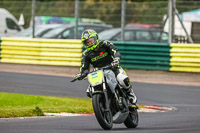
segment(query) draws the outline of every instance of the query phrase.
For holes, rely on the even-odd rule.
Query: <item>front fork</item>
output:
[[[106,104],[105,102],[106,108],[105,112],[106,110],[107,112],[110,111],[109,100],[108,99],[108,95],[106,87],[105,82],[103,82],[103,91],[105,98],[105,100]]]

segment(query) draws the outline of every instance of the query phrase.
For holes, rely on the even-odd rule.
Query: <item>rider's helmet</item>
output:
[[[81,40],[84,45],[88,51],[91,50],[95,49],[99,44],[99,39],[97,34],[96,31],[95,31],[91,29],[87,29],[89,30],[85,30],[82,34]]]

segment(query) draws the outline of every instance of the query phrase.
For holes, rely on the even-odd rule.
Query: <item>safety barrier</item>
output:
[[[52,65],[56,65],[75,66],[80,66],[82,51],[82,44],[80,40],[76,40],[56,39],[41,39],[21,38],[12,38],[4,37],[2,38],[1,39],[1,58],[0,62],[11,63],[18,63],[31,64]]]
[[[125,68],[157,70],[176,71],[200,72],[200,44],[177,44],[173,43],[169,45],[168,43],[152,43],[130,42],[113,42],[119,50],[122,56],[121,61],[121,65]],[[11,63],[37,64],[44,65],[53,65],[76,66],[80,66],[81,62],[82,48],[83,46],[80,40],[56,39],[42,39],[20,38],[6,38],[4,37],[0,39],[0,62]]]
[[[1,38],[0,40],[0,62],[1,60]]]
[[[116,45],[120,52],[122,56],[121,61],[122,66],[126,68],[142,69],[161,70],[168,70],[169,72],[170,65],[169,67],[170,61],[170,55],[169,53],[170,47],[168,43],[154,43],[128,42],[112,42]]]
[[[200,72],[200,44],[177,44],[173,43],[169,46],[171,46],[170,53],[171,58],[170,61],[170,71],[179,71],[196,72]]]

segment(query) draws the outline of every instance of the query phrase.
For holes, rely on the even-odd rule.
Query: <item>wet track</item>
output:
[[[138,97],[138,104],[154,104],[158,105],[171,106],[176,108],[177,110],[172,111],[168,112],[152,113],[140,113],[139,116],[140,120],[139,125],[136,129],[128,129],[122,124],[118,125],[114,125],[112,130],[108,132],[123,133],[127,132],[136,133],[200,133],[200,87],[185,86],[171,85],[155,84],[141,83],[132,83],[134,87],[135,92]],[[21,93],[39,95],[62,96],[85,97],[85,90],[87,86],[87,81],[82,81],[74,83],[69,83],[72,78],[68,78],[53,76],[48,76],[25,74],[10,73],[4,72],[0,72],[0,92],[4,92]],[[28,118],[22,119],[18,118],[10,119],[0,119],[0,132],[3,133],[34,133],[32,132],[41,133],[85,133],[91,132],[98,133],[103,131],[97,122],[94,116],[77,116],[75,117],[50,117],[46,118],[42,117],[38,118]]]

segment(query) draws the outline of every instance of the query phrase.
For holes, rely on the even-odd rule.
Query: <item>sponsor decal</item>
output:
[[[103,53],[101,51],[100,55],[91,59],[91,62],[94,62],[107,56],[109,54],[107,52]],[[102,53],[102,54],[101,55],[101,53]]]

